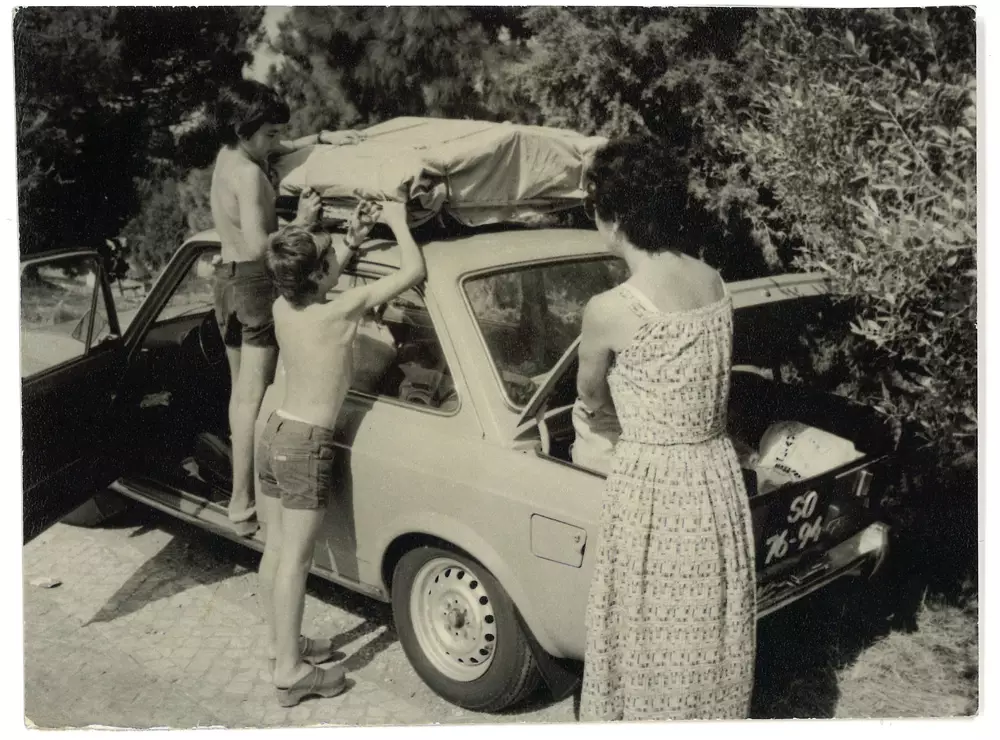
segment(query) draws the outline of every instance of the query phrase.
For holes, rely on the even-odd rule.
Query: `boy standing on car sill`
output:
[[[257,455],[263,511],[267,525],[266,545],[260,567],[260,591],[273,653],[273,679],[280,705],[293,707],[308,695],[333,696],[344,690],[347,681],[342,666],[322,670],[314,665],[333,659],[332,645],[326,640],[311,640],[301,635],[306,580],[330,495],[334,495],[337,450],[334,427],[352,380],[353,346],[358,326],[365,313],[419,283],[425,277],[424,259],[408,228],[404,203],[361,203],[355,216],[364,232],[378,217],[392,229],[401,252],[401,267],[395,273],[368,284],[348,289],[328,300],[327,296],[356,250],[315,226],[288,225],[270,237],[266,258],[267,268],[279,295],[273,309],[276,337],[286,375],[286,393],[280,408],[270,416],[258,445]]]

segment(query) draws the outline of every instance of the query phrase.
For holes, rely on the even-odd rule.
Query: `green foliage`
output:
[[[657,8],[597,6],[585,8],[538,7],[525,11],[526,24],[533,33],[531,59],[521,67],[520,83],[540,110],[546,123],[589,133],[614,136],[648,130],[680,145],[688,145],[692,134],[689,108],[705,96],[705,83],[713,70],[724,66],[731,56],[745,24],[752,18],[753,11],[741,9]]]
[[[134,181],[155,175],[156,168],[175,159],[177,143],[171,130],[215,97],[218,85],[239,75],[249,56],[244,47],[248,37],[259,25],[263,10],[234,8],[30,7],[19,9],[14,17],[15,83],[17,114],[19,209],[22,254],[67,245],[91,244],[116,235],[141,202]]]
[[[163,267],[183,241],[198,232],[213,228],[210,204],[211,167],[191,170],[182,176],[175,176],[168,170],[159,177],[140,183],[142,205],[138,212],[122,230],[122,236],[127,237],[130,272],[133,277],[155,274]]]
[[[719,108],[703,102],[706,159],[691,188],[713,211],[728,215],[735,211],[751,224],[753,237],[773,265],[827,273],[839,293],[854,300],[853,337],[828,335],[825,363],[850,367],[851,390],[901,423],[914,422],[917,436],[948,459],[966,467],[976,462],[976,146],[974,26],[961,9],[931,10],[800,11],[762,10],[733,60],[740,70],[739,88],[725,91],[742,97],[740,106]]]
[[[512,35],[521,32],[515,12],[502,8],[483,9],[450,7],[296,7],[286,17],[274,49],[285,56],[288,62],[272,72],[271,80],[286,96],[295,111],[291,134],[341,126],[365,125],[399,116],[471,117],[493,119],[506,117],[507,112],[499,108],[506,98],[499,88],[499,70],[516,55],[520,45]]]
[[[178,183],[178,193],[181,211],[185,214],[188,236],[213,227],[210,202],[210,192],[213,167],[206,167],[189,171],[183,179]]]
[[[157,274],[180,245],[188,232],[185,215],[181,208],[178,181],[171,176],[142,184],[143,207],[121,232],[128,241],[130,262],[136,267],[132,270],[135,274],[148,273]]]

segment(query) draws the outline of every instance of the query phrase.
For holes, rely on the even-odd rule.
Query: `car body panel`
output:
[[[467,277],[498,269],[563,260],[609,258],[599,236],[593,231],[548,229],[495,232],[423,245],[429,273],[421,292],[458,393],[458,407],[450,413],[418,408],[393,399],[350,390],[337,423],[335,443],[340,450],[340,485],[334,494],[315,553],[314,572],[360,592],[384,600],[389,599],[393,563],[405,547],[421,542],[450,543],[484,564],[509,593],[539,645],[554,657],[582,659],[585,640],[585,613],[604,483],[602,476],[543,455],[518,423],[524,409],[512,406],[503,392],[462,285]],[[196,497],[134,477],[118,481],[115,489],[218,532],[225,528],[224,508],[215,502],[199,505]],[[200,250],[219,247],[216,235],[208,231],[189,240],[166,267],[126,330],[126,336],[142,337]],[[774,595],[776,609],[794,589],[810,589],[822,579],[854,573],[874,559],[876,537],[858,534],[833,554],[812,554],[809,565],[816,573]],[[824,290],[815,276],[797,275],[731,284],[730,289],[737,310],[791,298],[820,295]],[[376,277],[398,267],[399,248],[387,240],[372,240],[365,244],[357,270]],[[280,358],[276,379],[266,393],[257,422],[257,435],[271,413],[281,406],[285,380]],[[247,544],[259,550],[268,530],[265,518],[263,530]],[[793,577],[799,561],[787,561]],[[546,533],[558,539],[540,541]],[[815,565],[827,557],[828,567]]]

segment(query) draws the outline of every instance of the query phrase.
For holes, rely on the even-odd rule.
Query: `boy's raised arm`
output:
[[[364,310],[369,310],[388,301],[421,282],[426,277],[426,269],[422,253],[411,235],[407,222],[405,203],[387,202],[382,204],[381,213],[381,220],[391,228],[401,251],[401,266],[396,272],[363,287],[353,289],[360,291]]]

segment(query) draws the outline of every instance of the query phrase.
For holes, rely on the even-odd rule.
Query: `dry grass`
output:
[[[863,718],[946,717],[972,715],[978,712],[978,607],[974,599],[962,607],[937,602],[917,603],[908,621],[915,629],[890,628],[888,618],[879,615],[861,591],[833,588],[827,593],[796,605],[760,622],[758,668],[752,717],[763,718]]]
[[[974,715],[978,710],[978,610],[974,603],[964,609],[942,604],[925,604],[917,616],[917,629],[914,633],[893,632],[877,641],[861,653],[853,663],[838,672],[840,695],[836,712],[837,717],[936,717]]]

